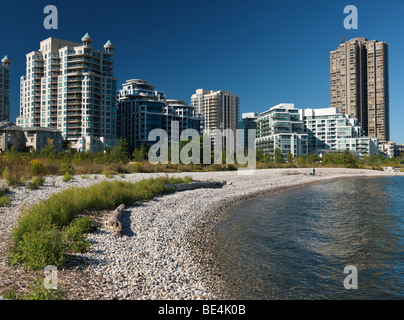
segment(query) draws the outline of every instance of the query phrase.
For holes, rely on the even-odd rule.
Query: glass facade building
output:
[[[378,146],[378,138],[374,138],[366,137],[363,128],[356,118],[352,117],[347,114],[339,113],[337,108],[322,108],[318,109],[299,109],[300,116],[304,123],[306,131],[308,135],[308,152],[320,155],[326,152],[335,152],[348,150],[360,156],[367,154],[373,155],[377,154]]]
[[[257,120],[258,116],[256,112],[251,112],[249,113],[242,113],[242,120],[238,122],[237,127],[237,129],[242,129],[244,132],[244,150],[248,150],[248,133],[250,129],[256,130],[257,128]],[[256,134],[255,137],[256,139]]]
[[[308,154],[308,136],[305,130],[303,122],[300,118],[299,110],[294,108],[294,104],[279,104],[260,114],[259,115],[257,121],[257,128],[256,149],[261,148],[265,154],[269,154],[271,158],[273,158],[275,149],[279,147],[285,159],[289,151],[290,151],[294,157]]]
[[[195,108],[186,104],[183,100],[167,100],[164,92],[155,90],[155,88],[144,80],[136,79],[126,81],[123,85],[123,89],[119,92],[117,117],[118,129],[117,133],[119,137],[125,137],[130,147],[140,147],[143,143],[150,144],[148,140],[150,132],[154,129],[162,129],[166,131],[170,140],[171,134],[171,127],[172,121],[178,121],[180,134],[184,129],[195,129],[201,134],[203,130],[203,126],[204,120],[202,116],[195,113]]]

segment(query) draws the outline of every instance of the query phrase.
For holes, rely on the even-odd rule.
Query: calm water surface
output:
[[[216,243],[213,253],[225,280],[231,297],[237,299],[404,299],[404,177],[384,177],[380,178],[360,178],[344,179],[288,191],[257,199],[250,200],[232,208],[228,217],[216,227]],[[355,265],[358,271],[358,290],[346,290],[343,283],[346,276],[343,271],[346,265]]]

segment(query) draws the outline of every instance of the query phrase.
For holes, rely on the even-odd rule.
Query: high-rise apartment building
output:
[[[51,37],[40,42],[40,50],[31,52],[26,55],[26,75],[21,78],[20,91],[20,114],[17,120],[17,124],[22,127],[42,126],[61,131],[64,138],[72,143],[72,147],[80,151],[100,151],[114,146],[116,142],[116,127],[117,81],[113,75],[113,62],[112,58],[114,47],[109,40],[104,46],[104,50],[97,50],[92,48],[92,39],[88,33],[81,39],[82,43],[78,43]]]
[[[118,111],[118,136],[126,138],[128,144],[132,147],[139,147],[143,144],[151,144],[148,140],[149,134],[153,129],[162,129],[167,133],[169,141],[171,140],[171,130],[173,121],[178,122],[179,133],[186,129],[195,129],[201,134],[203,130],[203,117],[195,112],[195,108],[186,104],[184,101],[171,99],[166,101],[166,96],[164,92],[155,90],[155,88],[146,81],[138,79],[127,80],[119,94]]]
[[[7,55],[1,60],[2,64],[0,67],[0,121],[9,120],[10,114],[10,69],[11,61]]]
[[[365,38],[356,38],[341,43],[338,49],[330,52],[330,89],[331,107],[338,108],[340,112],[347,114],[358,119],[365,131],[366,135],[384,140],[389,140],[390,127],[389,120],[389,84],[388,61],[388,45],[384,42],[375,40],[369,41]]]
[[[175,99],[168,99],[165,113],[169,117],[169,121],[178,121],[179,125],[179,133],[181,134],[182,131],[188,129],[195,129],[199,134],[203,134],[204,124],[204,119],[202,115],[197,113],[194,107],[181,100]]]
[[[138,79],[132,79],[123,84],[123,89],[119,91],[117,117],[117,132],[119,137],[123,137],[131,147],[139,147],[143,144],[148,142],[148,138],[150,131],[156,128],[166,129],[168,124],[162,116],[166,103],[166,97],[164,92],[155,90],[155,88],[144,80]]]
[[[239,97],[228,91],[220,91],[197,89],[195,94],[191,95],[191,105],[195,107],[197,113],[202,114],[205,118],[205,127],[204,132],[205,134],[214,136],[213,130],[218,129],[222,131],[226,129],[231,129],[236,134],[237,124],[239,116]]]

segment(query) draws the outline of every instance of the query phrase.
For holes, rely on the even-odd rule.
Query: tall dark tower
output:
[[[330,52],[330,93],[331,107],[336,107],[342,112],[358,119],[362,126],[368,136],[377,138],[388,141],[390,137],[389,112],[388,55],[388,47],[386,43],[374,40],[369,41],[365,38],[355,38],[341,43],[338,49]]]

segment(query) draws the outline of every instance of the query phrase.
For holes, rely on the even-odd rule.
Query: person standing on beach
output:
[[[315,175],[315,169],[313,167],[312,175]]]

